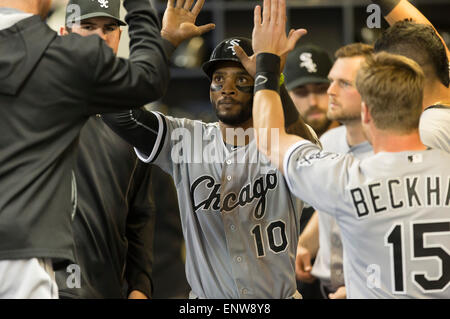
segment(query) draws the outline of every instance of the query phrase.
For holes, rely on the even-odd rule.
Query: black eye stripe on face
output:
[[[251,93],[249,94],[253,93],[254,87],[255,86],[236,86],[236,88],[240,91],[244,93]]]
[[[244,93],[248,93],[249,94],[253,93],[254,87],[255,86],[236,86],[236,88],[240,91]],[[210,89],[213,92],[217,92],[223,89],[223,85],[213,84],[211,84]]]

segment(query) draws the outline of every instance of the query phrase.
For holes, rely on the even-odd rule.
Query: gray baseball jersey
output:
[[[343,256],[342,245],[339,226],[337,224],[333,214],[319,214],[319,249],[311,273],[316,277],[320,279],[322,284],[326,286],[331,290],[335,290],[344,284],[343,267]],[[362,159],[373,155],[373,150],[370,144],[366,142],[350,147],[347,142],[346,136],[347,132],[346,127],[343,125],[330,130],[323,134],[320,139],[324,151],[345,154],[349,153],[354,155],[357,159]]]
[[[420,121],[419,130],[422,142],[426,145],[430,147],[440,149],[450,153],[450,107],[441,105],[436,105],[427,109],[422,113]]]
[[[155,112],[159,125],[158,138],[150,156],[135,150],[142,161],[155,163],[172,176],[177,189],[183,232],[186,244],[186,275],[192,290],[191,296],[202,298],[291,298],[296,292],[295,267],[295,259],[299,230],[299,223],[302,204],[290,192],[281,173],[270,165],[270,161],[259,152],[254,141],[245,146],[235,149],[225,146],[218,123],[208,124],[198,121],[172,118]]]
[[[381,152],[368,158],[360,160],[351,155],[322,152],[311,143],[303,141],[292,146],[286,154],[284,161],[286,180],[292,192],[300,198],[310,203],[321,212],[327,212],[335,217],[340,227],[345,255],[344,260],[345,284],[349,298],[450,298],[450,154],[440,150],[412,151],[393,153]]]

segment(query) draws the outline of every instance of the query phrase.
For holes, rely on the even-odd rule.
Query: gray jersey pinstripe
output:
[[[362,160],[357,159],[350,155],[321,152],[313,144],[303,141],[291,147],[286,154],[284,164],[287,182],[295,195],[310,203],[320,211],[333,214],[340,227],[345,254],[344,263],[345,281],[348,298],[450,298],[450,154],[440,150],[412,151],[393,153],[382,152]],[[313,179],[315,183],[305,183]]]
[[[184,236],[186,243],[186,275],[194,295],[203,298],[289,298],[296,292],[295,269],[295,258],[299,229],[299,213],[302,207],[301,202],[291,195],[281,173],[270,165],[268,159],[258,152],[254,140],[244,147],[230,151],[225,146],[218,123],[209,124],[185,119],[178,119],[155,113],[158,118],[160,130],[154,150],[148,157],[136,150],[141,160],[157,164],[173,177],[177,190]],[[167,128],[165,139],[161,140],[164,122]]]

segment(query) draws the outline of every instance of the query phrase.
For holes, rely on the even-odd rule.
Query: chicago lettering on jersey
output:
[[[259,219],[265,215],[266,205],[266,196],[269,191],[275,189],[278,183],[278,179],[276,173],[271,173],[261,176],[251,183],[249,183],[242,187],[238,194],[231,192],[223,195],[223,202],[221,208],[220,183],[216,183],[214,178],[212,176],[206,175],[201,176],[194,181],[190,190],[192,202],[194,203],[194,211],[196,212],[200,209],[207,210],[211,209],[215,210],[219,210],[227,212],[231,211],[238,207],[243,207],[252,203],[256,198],[258,201],[255,206],[254,213],[254,218]],[[209,191],[209,195],[204,199],[196,202],[195,198],[208,193],[204,191]]]
[[[405,208],[428,207],[450,207],[450,177],[432,176],[408,176],[401,179],[388,179],[381,182],[373,182],[362,187],[353,188],[349,190],[358,219],[373,213],[375,214],[387,211],[391,211]]]

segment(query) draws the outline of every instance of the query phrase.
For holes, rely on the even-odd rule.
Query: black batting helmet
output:
[[[210,57],[209,61],[205,62],[202,66],[202,68],[206,75],[211,79],[213,73],[216,68],[216,64],[220,62],[231,61],[241,63],[234,50],[234,45],[239,45],[246,53],[249,56],[253,55],[252,43],[250,39],[242,37],[233,37],[235,38],[230,38],[223,41],[214,49]]]

